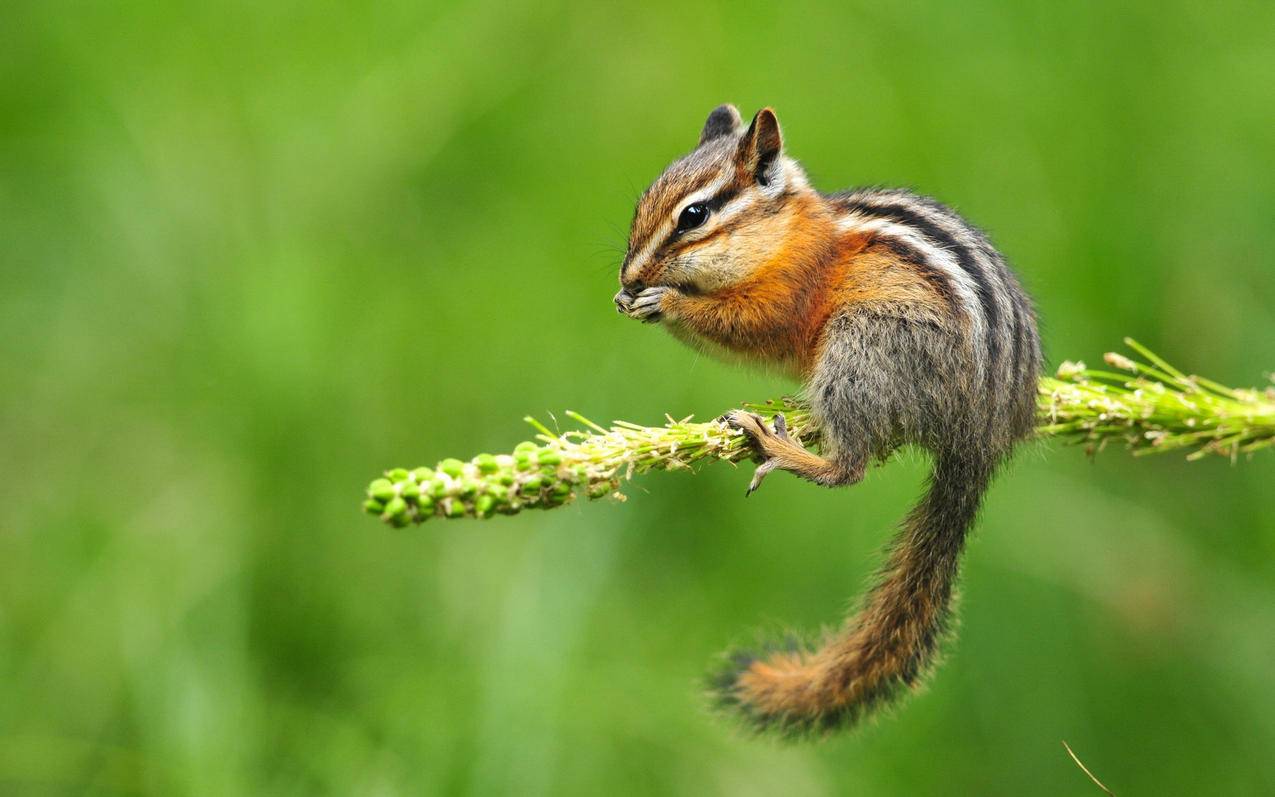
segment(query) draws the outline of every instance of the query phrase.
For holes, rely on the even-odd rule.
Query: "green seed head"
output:
[[[382,502],[388,501],[393,498],[396,494],[393,484],[387,479],[382,478],[374,481],[370,484],[367,492],[370,497]]]
[[[406,521],[408,507],[406,501],[399,496],[395,496],[386,503],[382,518],[387,521],[397,525],[397,521],[401,520]]]

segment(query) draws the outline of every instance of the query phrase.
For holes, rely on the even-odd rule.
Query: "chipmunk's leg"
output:
[[[822,486],[837,486],[853,484],[862,480],[866,466],[867,456],[830,459],[812,453],[790,438],[787,432],[786,421],[782,414],[775,415],[772,430],[759,415],[736,409],[723,418],[729,425],[745,433],[765,460],[757,468],[747,490],[747,496],[757,489],[767,474],[776,469],[785,470]]]

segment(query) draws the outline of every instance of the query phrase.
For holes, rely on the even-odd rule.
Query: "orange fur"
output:
[[[943,590],[927,583],[908,586],[897,582],[886,582],[841,635],[831,636],[819,651],[807,654],[783,653],[753,663],[739,676],[737,684],[743,702],[766,714],[818,714],[858,703],[906,670],[913,640],[920,638],[945,610],[938,598]],[[920,574],[926,571],[914,561],[915,551],[908,546],[899,546],[891,557],[890,568]],[[882,638],[890,639],[892,644],[880,645]],[[891,632],[883,638],[882,629]]]
[[[941,318],[948,311],[943,297],[916,267],[886,252],[871,247],[871,237],[860,234],[837,236],[829,221],[812,199],[796,200],[773,220],[750,221],[751,232],[782,242],[746,280],[712,293],[682,295],[665,310],[668,318],[688,332],[734,354],[779,366],[807,376],[819,354],[824,327],[833,312],[846,312],[858,306],[903,306]],[[688,247],[705,248],[731,231],[722,229]]]
[[[796,643],[733,651],[711,680],[715,701],[761,727],[796,733],[825,731],[852,724],[901,693],[917,687],[932,669],[948,626],[960,554],[996,468],[1031,430],[1036,381],[1023,375],[1039,363],[1038,338],[1029,302],[990,243],[942,204],[901,191],[866,189],[825,196],[814,190],[797,162],[784,156],[778,121],[770,108],[759,111],[745,132],[736,108],[722,105],[708,116],[696,150],[671,164],[639,201],[615,299],[618,310],[641,321],[662,320],[676,336],[740,360],[779,367],[802,380],[825,438],[817,455],[789,436],[782,415],[771,423],[743,410],[727,414],[725,421],[745,434],[762,460],[748,489],[753,492],[767,474],[779,468],[825,486],[850,485],[862,479],[868,460],[911,442],[935,454],[927,493],[906,517],[891,547],[886,566],[856,613],[816,648]]]

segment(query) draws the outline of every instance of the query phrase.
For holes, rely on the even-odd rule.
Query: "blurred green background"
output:
[[[705,711],[697,681],[715,654],[759,628],[829,624],[863,584],[926,471],[921,456],[905,455],[851,491],[823,491],[781,476],[745,502],[746,473],[725,467],[638,480],[625,504],[594,503],[524,516],[393,531],[359,514],[362,487],[382,468],[508,448],[529,434],[520,417],[573,407],[594,417],[657,421],[667,412],[705,417],[792,386],[701,358],[658,329],[620,319],[610,302],[634,198],[671,158],[692,147],[707,111],[720,102],[777,108],[791,149],[825,190],[874,183],[909,185],[950,202],[992,233],[1038,299],[1050,360],[1090,360],[1132,334],[1185,368],[1251,386],[1275,365],[1275,102],[1275,5],[1268,3],[650,3],[629,10],[585,3],[161,3],[7,2],[0,18],[0,793],[21,794],[1096,794],[1059,745],[1064,738],[1118,794],[1275,793],[1275,527],[1271,500],[1275,458],[1193,463],[1031,446],[996,486],[966,561],[961,637],[927,692],[867,729],[818,744],[782,745],[745,736]]]

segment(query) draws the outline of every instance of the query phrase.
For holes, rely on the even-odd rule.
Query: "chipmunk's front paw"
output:
[[[649,323],[658,322],[667,311],[667,301],[673,297],[676,293],[675,289],[665,286],[655,286],[642,289],[636,294],[630,293],[626,288],[615,295],[615,301],[618,311],[630,317]]]
[[[735,410],[723,416],[723,420],[730,426],[743,432],[750,440],[764,461],[757,467],[745,495],[750,495],[759,487],[766,475],[781,464],[777,456],[778,450],[793,443],[787,432],[785,417],[781,414],[776,414],[773,419],[774,429],[768,427],[763,418],[758,415],[742,410]]]

